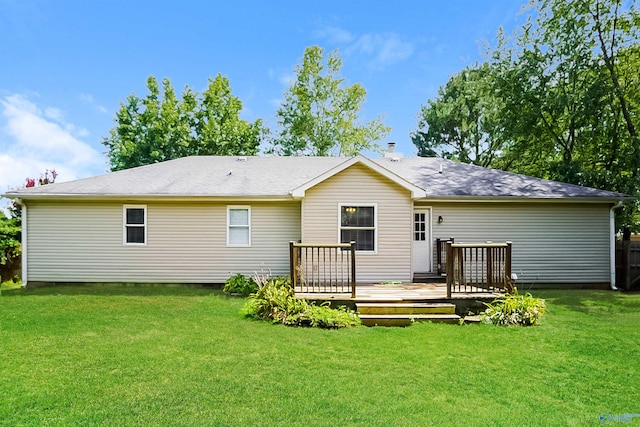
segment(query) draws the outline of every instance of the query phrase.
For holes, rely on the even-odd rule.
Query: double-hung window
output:
[[[146,245],[147,239],[147,212],[146,205],[125,205],[123,211],[123,243],[126,245]]]
[[[362,204],[352,205],[342,204],[339,206],[340,212],[340,243],[347,243],[351,241],[356,241],[356,250],[366,252],[376,252],[376,206],[373,204]]]
[[[229,206],[227,209],[227,246],[244,247],[251,246],[251,211],[249,206]]]

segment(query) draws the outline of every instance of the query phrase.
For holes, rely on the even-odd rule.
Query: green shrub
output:
[[[484,322],[499,325],[518,325],[525,326],[538,325],[540,318],[544,315],[546,308],[545,301],[539,298],[535,298],[529,293],[522,295],[514,288],[513,293],[498,298],[491,303],[486,303],[487,308],[481,315]]]
[[[329,328],[338,328],[351,327],[360,325],[360,320],[356,313],[343,307],[332,309],[328,304],[318,305],[296,297],[289,278],[268,278],[256,276],[254,280],[258,285],[258,291],[251,295],[243,308],[243,314],[247,317],[257,319],[266,320],[291,326],[299,326]]]
[[[21,230],[19,218],[7,218],[3,211],[0,209],[0,282],[17,279],[20,269],[21,242],[20,241]]]
[[[338,328],[359,326],[361,323],[357,313],[343,306],[333,310],[327,302],[321,305],[308,304],[308,309],[300,316],[299,323],[300,326],[307,326],[325,328]]]
[[[254,280],[243,275],[239,273],[233,276],[232,276],[225,281],[225,285],[223,289],[224,293],[236,294],[240,295],[247,296],[257,291],[258,287]]]

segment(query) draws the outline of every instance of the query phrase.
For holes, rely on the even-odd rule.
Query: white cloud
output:
[[[315,37],[325,39],[330,43],[339,44],[347,44],[353,41],[354,37],[349,31],[339,28],[331,26],[327,26],[316,30],[311,34]]]
[[[64,120],[64,114],[61,109],[49,107],[44,109],[44,116],[57,122],[60,123]]]
[[[287,89],[292,85],[295,80],[295,76],[290,70],[286,70],[282,69],[278,70],[271,68],[268,71],[268,75],[269,79],[278,81],[281,86]]]
[[[274,98],[269,100],[269,105],[270,105],[275,108],[280,108],[282,104],[284,101],[284,99],[280,98]]]
[[[338,45],[347,55],[363,57],[369,67],[377,69],[382,69],[388,66],[405,61],[413,55],[415,48],[413,43],[404,39],[398,34],[389,32],[385,33],[367,33],[356,36],[343,29],[331,26],[326,26],[313,32],[315,37],[324,39],[330,43]]]
[[[450,50],[450,46],[448,44],[444,43],[438,43],[435,48],[435,52],[439,55],[441,55],[445,53],[449,50]]]
[[[412,43],[402,40],[397,34],[391,33],[383,34],[365,34],[361,36],[353,43],[346,48],[346,52],[353,52],[363,54],[370,58],[370,65],[374,68],[383,68],[404,61],[410,57],[414,51],[414,47]]]
[[[26,177],[37,179],[47,169],[55,169],[59,175],[58,181],[66,181],[95,174],[96,170],[100,169],[104,161],[101,154],[86,143],[79,139],[88,135],[87,130],[64,122],[64,114],[61,110],[49,107],[41,109],[34,103],[22,95],[13,94],[0,99],[0,192],[24,185]]]
[[[286,88],[289,88],[295,82],[296,78],[294,74],[288,73],[286,73],[279,76],[278,80],[281,85]]]
[[[94,97],[90,94],[84,93],[80,93],[78,96],[79,99],[84,102],[88,104],[92,104],[96,101],[94,101]]]
[[[91,106],[99,112],[102,113],[108,113],[108,112],[107,108],[97,103],[94,98],[91,94],[84,93],[80,93],[78,96],[79,99],[86,104]]]

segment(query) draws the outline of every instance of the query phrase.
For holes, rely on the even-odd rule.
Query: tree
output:
[[[271,152],[287,155],[314,155],[318,156],[337,155],[354,155],[364,150],[371,149],[374,142],[384,138],[389,134],[391,128],[385,127],[381,116],[365,124],[358,124],[358,114],[366,96],[366,90],[358,83],[348,86],[339,74],[342,65],[342,61],[335,50],[324,59],[324,49],[317,46],[312,46],[305,49],[301,64],[297,65],[295,71],[296,77],[290,88],[284,95],[284,101],[277,112],[278,121],[281,131],[270,149]]]
[[[512,143],[508,150],[511,157],[517,159],[512,165],[512,170],[563,181],[637,195],[640,189],[640,148],[636,129],[640,104],[637,94],[638,80],[638,60],[640,16],[635,9],[635,1],[611,0],[585,0],[569,2],[561,0],[540,0],[532,2],[535,19],[531,18],[515,40],[515,52],[505,49],[494,52],[494,58],[499,58],[506,75],[519,75],[519,84],[509,86],[517,89],[504,91],[502,97],[505,101],[503,129],[511,134],[507,137]],[[631,203],[617,213],[619,226],[640,227],[634,219],[638,205]],[[513,125],[517,121],[526,126]]]
[[[192,155],[255,155],[265,134],[265,130],[260,119],[250,123],[238,117],[243,107],[241,101],[231,94],[230,84],[226,77],[219,75],[214,79],[210,79],[207,89],[200,95],[186,86],[181,99],[178,99],[168,78],[163,79],[161,90],[155,77],[150,76],[147,81],[148,94],[143,100],[134,94],[129,95],[116,114],[116,126],[110,130],[110,136],[103,138],[102,144],[107,147],[109,160],[112,171],[120,170]]]
[[[429,100],[426,106],[422,107],[418,120],[418,129],[411,134],[412,142],[418,148],[418,156],[437,156],[488,167],[493,165],[495,160],[501,153],[501,141],[492,129],[495,125],[494,104],[499,101],[490,96],[491,70],[488,63],[474,67],[469,67],[452,77],[445,86],[441,87],[435,100]]]
[[[465,79],[458,75],[453,77],[439,93],[439,97],[422,109],[414,139],[418,148],[428,146],[433,154],[451,157],[461,161],[477,163],[479,157],[470,156],[479,145],[490,152],[490,166],[535,176],[636,195],[640,193],[640,145],[637,133],[640,110],[639,82],[640,52],[640,16],[635,8],[635,0],[582,0],[568,2],[564,0],[532,0],[528,21],[510,38],[499,32],[496,48],[490,49],[486,64],[472,69],[488,69],[482,76],[481,91],[471,83],[479,79]],[[639,210],[637,204],[629,204],[625,209],[617,211],[618,226],[640,226],[634,218]],[[450,134],[458,137],[452,146]]]
[[[208,87],[202,94],[200,98],[200,104],[195,113],[195,123],[194,130],[199,139],[192,148],[193,154],[204,155],[257,155],[259,145],[263,138],[265,130],[260,119],[253,123],[238,118],[242,108],[241,100],[231,94],[231,89],[227,79],[219,75],[214,79],[209,81]]]
[[[12,279],[16,269],[16,265],[20,257],[21,249],[21,230],[19,218],[8,218],[0,209],[0,283]]]

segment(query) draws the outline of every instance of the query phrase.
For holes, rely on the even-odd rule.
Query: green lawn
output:
[[[196,287],[134,286],[104,286],[3,290],[0,299],[0,425],[119,425],[222,425],[257,426],[362,425],[366,426],[489,425],[600,425],[599,414],[640,414],[640,294],[626,294],[604,291],[540,291],[534,294],[547,299],[548,311],[539,327],[525,328],[472,325],[417,324],[407,328],[361,328],[334,331],[293,328],[242,319],[239,310],[244,300],[223,295],[220,291]],[[640,425],[640,417],[635,417],[630,425]]]

